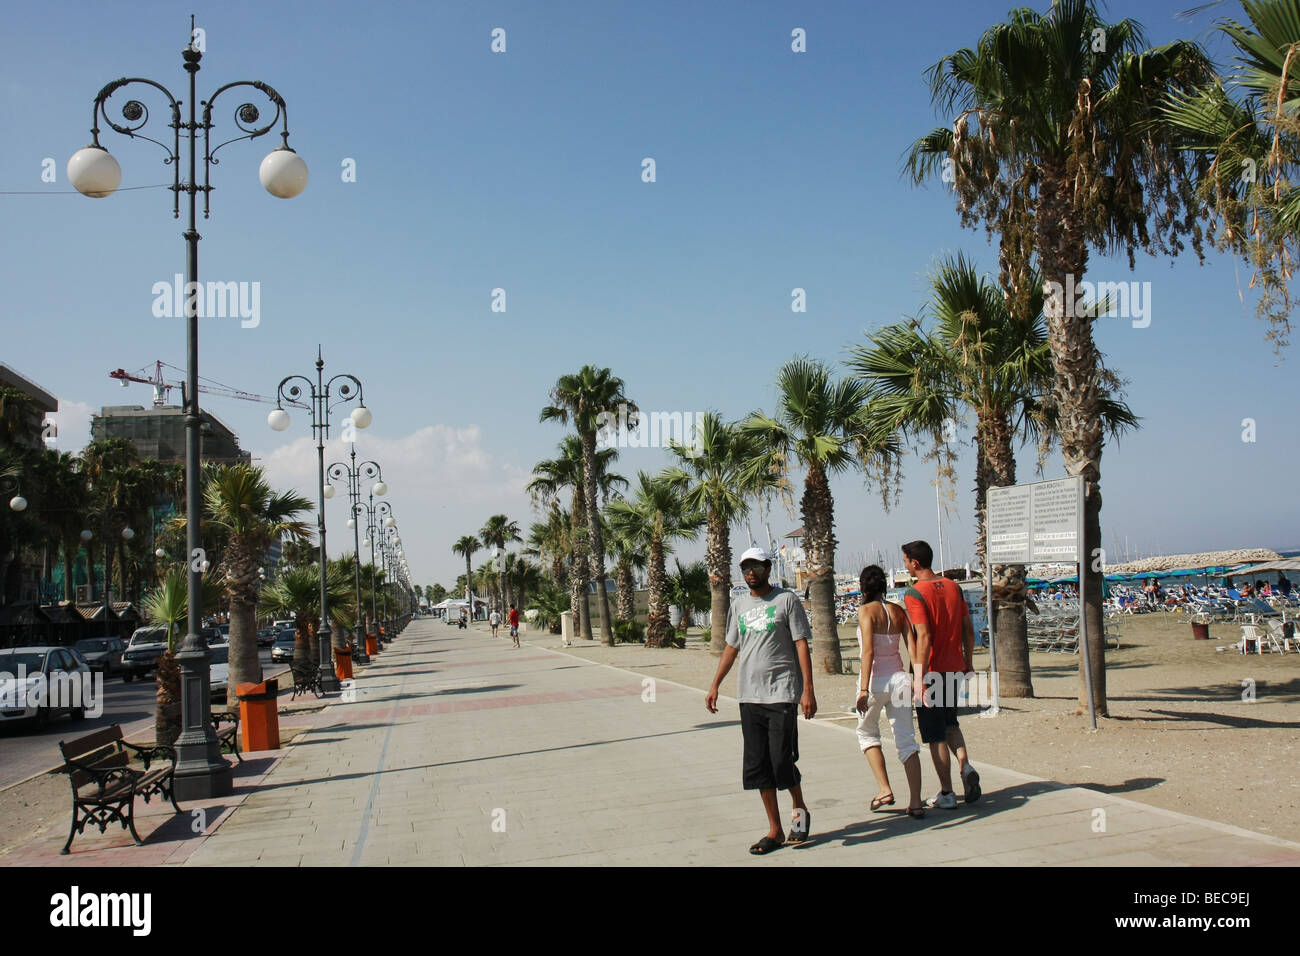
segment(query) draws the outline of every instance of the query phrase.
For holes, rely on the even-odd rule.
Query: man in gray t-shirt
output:
[[[797,716],[799,709],[808,720],[816,714],[809,646],[811,635],[807,617],[795,593],[768,585],[771,563],[766,553],[754,547],[742,555],[740,564],[750,591],[733,599],[728,619],[725,648],[705,704],[709,712],[716,713],[720,684],[738,659],[738,696],[744,742],[743,787],[759,790],[769,822],[769,833],[749,848],[751,853],[764,854],[782,845],[783,835],[776,793],[778,789],[789,789],[795,806],[794,820],[787,843],[801,843],[809,837],[811,818],[803,797],[797,765]]]

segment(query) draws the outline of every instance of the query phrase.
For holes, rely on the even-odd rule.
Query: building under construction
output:
[[[124,438],[131,441],[140,457],[166,462],[183,462],[185,454],[185,411],[182,407],[165,405],[148,407],[133,406],[107,406],[92,418],[92,440],[99,441],[114,438]],[[200,460],[227,463],[251,463],[251,455],[239,447],[237,435],[227,426],[209,412],[200,409],[201,423]]]

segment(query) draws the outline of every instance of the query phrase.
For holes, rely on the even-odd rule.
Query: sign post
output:
[[[993,564],[1025,564],[1049,562],[1075,563],[1078,571],[1080,616],[1079,637],[1091,729],[1096,729],[1086,610],[1086,555],[1084,551],[1084,483],[1081,475],[1014,486],[989,488],[986,500],[986,548],[985,561],[989,606],[991,662],[996,677],[995,613],[992,601],[991,575]]]

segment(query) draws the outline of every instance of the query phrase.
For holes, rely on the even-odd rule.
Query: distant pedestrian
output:
[[[519,638],[519,613],[515,606],[511,605],[508,616],[509,625],[514,648],[520,647]]]
[[[776,790],[789,790],[795,807],[788,843],[803,843],[810,836],[811,818],[799,783],[797,717],[801,710],[806,719],[812,719],[816,712],[809,644],[811,633],[807,616],[796,594],[770,585],[771,559],[762,549],[752,548],[741,555],[740,566],[750,592],[734,596],[728,617],[725,647],[705,704],[710,713],[716,713],[720,686],[735,661],[739,660],[737,691],[744,744],[742,785],[745,790],[759,790],[769,824],[769,832],[749,848],[751,854],[763,855],[780,847],[784,838]]]
[[[497,610],[493,609],[489,617],[489,621],[493,638],[499,637],[498,630],[501,618]]]
[[[905,592],[904,599],[916,636],[916,657],[922,672],[914,676],[917,722],[924,743],[929,744],[941,791],[926,805],[954,810],[958,806],[951,782],[951,751],[956,753],[963,782],[965,800],[969,803],[978,800],[982,793],[978,774],[969,763],[965,742],[957,719],[957,689],[965,674],[973,671],[974,636],[968,608],[957,584],[931,571],[933,552],[928,543],[919,540],[903,545],[904,565],[916,580]]]

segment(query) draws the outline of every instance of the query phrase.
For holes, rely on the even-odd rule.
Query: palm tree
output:
[[[318,635],[320,616],[320,575],[318,565],[287,568],[261,590],[259,610],[264,616],[291,617],[295,620],[295,638],[294,661],[299,667],[309,668],[319,661]],[[330,611],[332,628],[346,628],[350,625],[351,605],[355,599],[353,578],[344,575],[336,564],[332,563],[327,568],[326,579],[327,603]]]
[[[675,559],[676,573],[668,578],[668,596],[670,601],[679,607],[681,614],[681,629],[684,636],[690,624],[694,610],[703,608],[711,596],[710,576],[703,562],[693,562],[684,566],[679,559]]]
[[[585,525],[586,498],[582,443],[578,436],[569,435],[558,444],[559,457],[541,461],[534,466],[533,473],[536,477],[525,487],[535,504],[556,506],[564,489],[572,489],[568,538],[573,564],[569,577],[570,603],[575,615],[575,626],[584,639],[593,640],[590,616],[584,599],[589,579],[588,548],[590,539]],[[607,470],[617,456],[617,451],[611,448],[597,451],[593,458],[598,494],[605,499],[617,489],[627,485],[626,479]]]
[[[518,524],[503,514],[490,516],[478,535],[486,547],[496,548],[498,552],[504,552],[510,543],[521,541]],[[509,602],[510,598],[507,589],[507,581],[504,568],[498,571],[500,593],[502,602]]]
[[[525,554],[535,556],[548,563],[551,580],[562,589],[567,584],[566,561],[572,558],[573,549],[570,531],[570,513],[553,500],[548,508],[546,521],[532,523],[524,550]]]
[[[225,541],[216,579],[223,585],[230,612],[229,687],[261,681],[261,670],[257,641],[257,608],[262,579],[260,574],[266,553],[272,543],[283,537],[300,540],[309,535],[309,525],[297,516],[311,510],[313,503],[295,492],[275,492],[266,480],[262,468],[240,463],[231,465],[208,465],[203,476],[204,534],[215,533]],[[230,694],[232,707],[237,703]],[[188,520],[183,515],[177,523]]]
[[[953,184],[964,225],[982,224],[1000,236],[1000,281],[1016,314],[1024,314],[1033,284],[1030,277],[1034,256],[1048,294],[1048,337],[1054,365],[1053,397],[1062,423],[1061,444],[1067,473],[1085,479],[1085,538],[1081,555],[1087,587],[1086,623],[1092,635],[1102,635],[1101,566],[1091,557],[1100,553],[1100,462],[1105,436],[1100,407],[1108,389],[1092,333],[1096,303],[1066,302],[1064,297],[1086,273],[1090,248],[1126,248],[1131,266],[1136,250],[1175,255],[1188,235],[1200,252],[1199,208],[1192,186],[1192,161],[1161,121],[1161,108],[1171,95],[1206,85],[1214,70],[1198,44],[1180,41],[1147,51],[1140,25],[1130,19],[1107,25],[1098,17],[1093,0],[1057,0],[1046,15],[1022,8],[984,33],[976,49],[962,49],[943,58],[928,71],[932,101],[948,124],[915,141],[906,166],[917,183],[940,170]],[[1106,716],[1104,641],[1090,641],[1095,708]],[[1086,701],[1081,660],[1080,703]]]
[[[1300,148],[1295,135],[1300,80],[1294,68],[1294,51],[1300,43],[1300,3],[1295,0],[1254,0],[1242,3],[1250,26],[1229,18],[1219,23],[1219,30],[1236,46],[1235,67],[1225,82],[1217,77],[1191,91],[1174,90],[1162,113],[1180,143],[1198,157],[1198,196],[1212,208],[1223,225],[1215,237],[1219,247],[1233,251],[1257,269],[1249,284],[1262,290],[1257,314],[1271,323],[1267,336],[1280,349],[1288,344],[1293,306],[1288,285],[1293,263],[1300,257],[1300,229]],[[1229,96],[1228,86],[1239,96]]]
[[[586,519],[590,545],[588,559],[597,584],[597,605],[600,618],[602,644],[613,645],[604,563],[605,550],[600,520],[601,499],[596,444],[597,432],[603,428],[608,416],[616,413],[621,405],[629,415],[637,411],[635,404],[624,395],[625,383],[607,368],[601,369],[586,364],[577,374],[561,376],[550,394],[552,403],[540,412],[540,421],[555,420],[567,426],[572,420],[580,438],[582,451],[582,469]]]
[[[466,569],[465,584],[467,599],[469,603],[468,615],[470,621],[474,619],[473,589],[474,579],[471,563],[472,555],[481,549],[482,545],[478,538],[472,535],[467,535],[462,537],[452,545],[453,553],[464,557],[466,562]]]
[[[647,646],[656,647],[668,646],[673,637],[668,614],[665,557],[675,540],[695,539],[699,527],[706,520],[703,514],[687,507],[674,482],[662,475],[653,477],[639,470],[637,484],[632,500],[616,500],[609,503],[607,511],[611,525],[622,535],[635,540],[641,535],[647,540],[649,601],[646,640]]]
[[[528,606],[528,610],[537,610],[537,622],[539,626],[546,627],[550,633],[555,634],[561,632],[561,615],[566,611],[570,610],[569,597],[563,590],[555,586],[543,586],[537,594],[532,603]]]
[[[856,379],[833,381],[825,364],[805,357],[787,361],[778,374],[777,416],[770,417],[756,410],[740,427],[757,441],[761,450],[745,470],[746,480],[757,482],[765,473],[785,478],[791,465],[798,465],[806,471],[801,506],[804,524],[814,643],[823,673],[838,674],[842,668],[835,612],[834,568],[835,564],[834,504],[828,478],[859,463],[867,473],[874,464],[893,458],[898,446],[892,432],[869,419],[865,412],[866,386]]]
[[[157,690],[156,696],[155,741],[159,745],[172,745],[181,732],[181,675],[179,666],[175,660],[175,641],[188,614],[188,573],[178,569],[168,573],[156,588],[145,594],[141,607],[150,621],[165,624],[167,628],[167,649],[158,660],[156,675]],[[216,609],[221,599],[221,587],[207,575],[201,581],[202,613],[207,614]]]
[[[1016,484],[1015,441],[1053,435],[1057,426],[1050,398],[1052,368],[1046,333],[1041,282],[1034,283],[1026,314],[1013,315],[1000,291],[959,254],[942,260],[930,277],[931,295],[926,308],[935,321],[928,332],[917,319],[896,323],[868,335],[869,345],[855,345],[846,365],[868,385],[871,414],[912,440],[928,434],[937,449],[950,449],[948,432],[967,407],[975,412],[977,553],[985,554],[985,504],[988,489]],[[995,607],[999,689],[1007,697],[1033,697],[1023,600]],[[1101,404],[1107,428],[1114,434],[1138,422],[1124,403],[1108,395]],[[997,579],[1007,571],[1001,566],[986,570]]]
[[[725,646],[726,623],[728,619],[732,576],[730,538],[730,527],[749,513],[748,497],[777,491],[781,481],[777,473],[769,471],[747,471],[747,465],[763,451],[752,434],[743,433],[735,423],[724,423],[716,413],[707,412],[697,425],[694,447],[687,448],[675,442],[669,443],[679,465],[667,474],[685,496],[687,507],[707,514],[706,560],[711,594],[711,626],[710,654],[720,656]]]
[[[635,572],[646,569],[649,544],[646,526],[616,526],[610,519],[607,505],[605,518],[606,526],[606,539],[611,555],[615,560],[614,570],[617,594],[616,615],[619,622],[630,622],[635,620]]]

